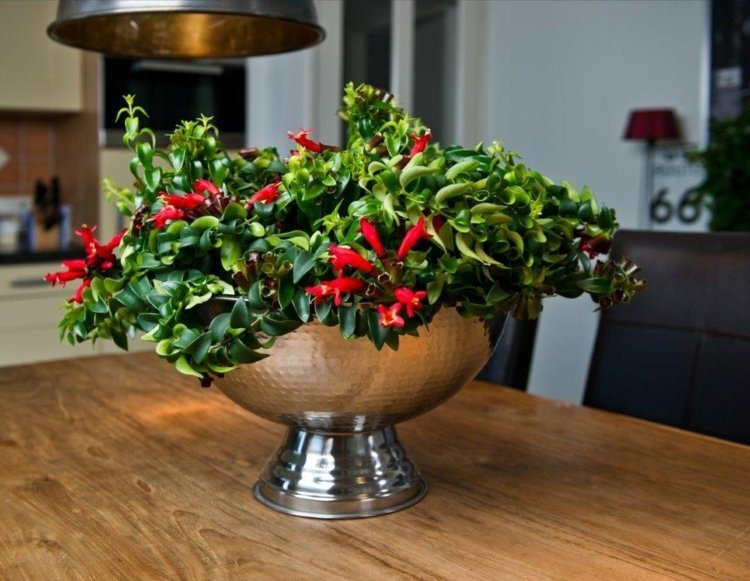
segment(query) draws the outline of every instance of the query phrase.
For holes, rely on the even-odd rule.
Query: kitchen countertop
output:
[[[64,250],[33,252],[0,253],[0,266],[23,264],[46,263],[59,263],[63,260],[68,259],[84,258],[85,254],[82,247],[78,246]]]
[[[255,501],[249,490],[260,468],[282,437],[283,428],[248,414],[213,389],[203,390],[151,354],[78,359],[4,369],[0,377],[0,579],[95,578],[373,578],[524,579],[750,578],[750,448],[602,411],[562,404],[477,381],[441,407],[399,427],[401,439],[432,488],[424,501],[405,511],[365,520],[317,521],[278,514]]]

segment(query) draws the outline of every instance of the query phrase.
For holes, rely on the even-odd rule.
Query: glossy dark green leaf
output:
[[[240,329],[247,328],[250,323],[250,318],[245,299],[241,297],[238,297],[231,311],[230,326],[233,328]]]
[[[264,315],[261,321],[261,330],[268,335],[272,337],[280,336],[292,331],[299,327],[301,323],[300,321],[286,318],[282,313],[274,312]]]
[[[169,158],[174,170],[178,172],[181,170],[184,164],[186,153],[185,147],[176,147],[171,150],[169,154]]]
[[[145,141],[141,141],[136,146],[136,154],[139,160],[143,165],[147,169],[151,168],[153,160],[153,151],[151,145]]]
[[[281,308],[284,309],[291,303],[295,293],[295,287],[290,280],[287,278],[282,280],[279,284],[278,293],[278,301]]]
[[[352,337],[355,334],[357,321],[357,311],[358,309],[356,305],[344,305],[339,308],[339,321],[341,333],[343,337],[348,338]]]
[[[197,364],[201,364],[204,360],[213,341],[213,337],[211,332],[207,332],[202,334],[189,345],[184,351],[192,356],[191,361]]]
[[[300,289],[298,288],[295,293],[292,301],[294,309],[301,321],[306,322],[309,320],[310,314],[310,306],[311,298],[304,289]]]
[[[217,342],[222,341],[230,325],[231,313],[221,313],[213,318],[209,326],[209,330],[212,334],[213,340]]]
[[[368,334],[377,350],[381,350],[391,329],[382,327],[379,322],[380,317],[377,310],[372,309],[367,312],[367,317],[369,332]]]
[[[316,260],[315,256],[311,252],[300,249],[297,253],[297,255],[293,265],[293,282],[296,284],[312,269],[315,264]]]
[[[265,302],[263,298],[262,293],[263,284],[260,279],[252,284],[248,292],[248,299],[250,307],[257,310],[265,309],[266,307]]]
[[[144,176],[146,184],[151,191],[156,191],[159,189],[162,175],[161,169],[157,167],[153,168],[146,168],[144,172]]]
[[[235,338],[232,342],[229,349],[229,354],[232,359],[238,363],[253,363],[262,359],[266,358],[269,354],[260,353],[246,345],[241,338]]]

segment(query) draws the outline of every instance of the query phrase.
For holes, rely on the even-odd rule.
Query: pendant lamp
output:
[[[48,27],[48,33],[51,38],[66,45],[119,57],[143,59],[209,59],[245,57],[289,52],[312,46],[322,41],[325,35],[324,31],[318,24],[313,0],[59,0],[57,20]]]

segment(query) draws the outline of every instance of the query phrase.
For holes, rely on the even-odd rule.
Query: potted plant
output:
[[[696,188],[701,202],[709,208],[712,214],[710,228],[715,231],[750,231],[750,107],[736,117],[723,120],[713,119],[710,125],[710,142],[705,150],[693,152],[692,159],[700,163],[705,169],[705,180]]]
[[[88,258],[64,263],[68,270],[46,276],[52,284],[82,279],[59,325],[70,343],[105,338],[124,348],[135,330],[155,344],[155,352],[208,387],[214,381],[230,398],[254,412],[290,426],[289,436],[256,485],[256,497],[282,511],[320,517],[364,516],[397,510],[417,501],[427,489],[396,439],[392,424],[436,406],[472,378],[491,354],[504,315],[537,318],[545,297],[590,295],[602,309],[627,300],[644,287],[631,261],[594,260],[608,250],[616,225],[614,211],[599,205],[587,187],[579,192],[567,183],[558,185],[523,164],[499,142],[468,148],[431,144],[431,131],[396,105],[389,94],[368,85],[347,85],[340,114],[348,125],[348,141],[344,149],[315,142],[307,130],[289,134],[297,148],[283,161],[273,149],[247,149],[232,159],[222,146],[209,117],[181,123],[166,150],[155,149],[153,133],[139,124],[145,112],[126,96],[124,144],[133,150],[133,189],[106,187],[130,225],[107,243],[97,241],[93,227],[79,229]]]

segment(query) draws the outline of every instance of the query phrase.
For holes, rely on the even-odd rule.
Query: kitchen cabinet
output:
[[[66,288],[52,287],[43,281],[44,273],[60,269],[60,265],[55,263],[39,263],[35,264],[0,266],[0,366],[23,363],[28,363],[91,354],[91,345],[74,347],[67,342],[63,343],[58,340],[57,325],[62,313],[60,307],[76,288],[70,282]]]
[[[61,270],[60,263],[35,263],[0,266],[0,367],[11,365],[118,352],[118,348],[109,341],[99,341],[94,348],[89,342],[71,346],[67,341],[59,342],[57,326],[63,313],[61,307],[73,293],[79,281],[73,281],[65,287],[54,287],[43,281],[44,273]],[[133,339],[130,343],[130,351],[144,351],[153,349],[153,344]]]
[[[34,112],[80,112],[83,106],[82,51],[64,46],[49,39],[46,33],[47,26],[55,20],[57,4],[56,0],[3,0],[0,4],[0,54],[4,55],[0,63],[0,110]]]

